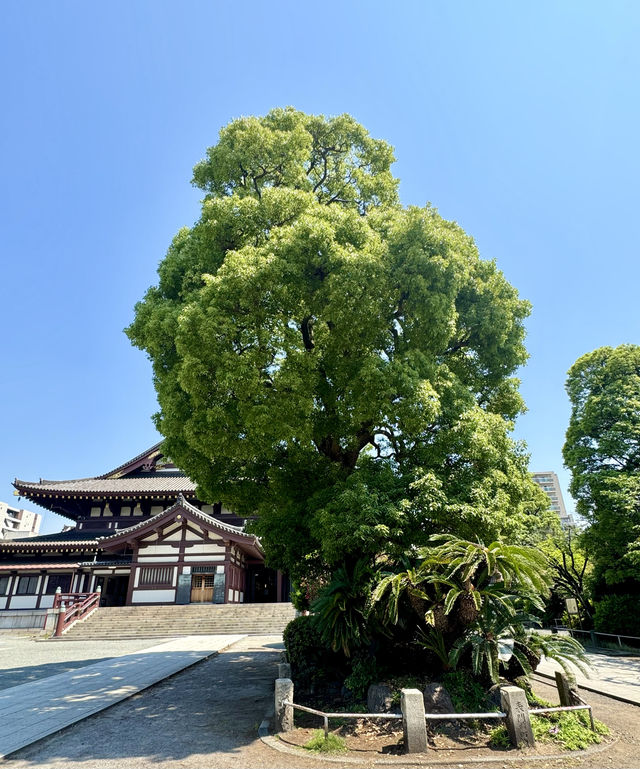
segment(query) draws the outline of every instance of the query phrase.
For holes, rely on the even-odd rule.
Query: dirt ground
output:
[[[609,727],[611,734],[602,738],[602,742],[587,751],[564,751],[552,743],[539,743],[534,749],[519,751],[504,751],[486,747],[486,737],[462,726],[461,730],[447,729],[429,732],[430,753],[421,758],[411,757],[412,763],[417,761],[426,765],[445,763],[455,765],[472,761],[475,766],[529,766],[557,768],[582,767],[586,769],[601,769],[607,767],[626,769],[638,769],[640,765],[640,708],[589,692],[583,693],[586,701],[592,705],[595,717]],[[403,756],[398,746],[402,733],[399,722],[376,723],[368,722],[357,729],[346,727],[336,728],[334,732],[344,737],[349,750],[344,756],[351,762],[355,758],[359,766],[369,766],[381,759],[402,765],[407,763],[408,756]],[[280,736],[280,742],[289,747],[301,746],[310,739],[316,729],[321,727],[321,718],[316,727],[300,728],[292,733]],[[543,699],[558,701],[554,683],[537,677],[533,690]],[[340,754],[334,754],[334,761],[340,764]],[[557,754],[560,758],[548,758]]]

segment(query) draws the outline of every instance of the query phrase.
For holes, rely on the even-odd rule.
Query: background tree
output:
[[[565,598],[576,598],[581,624],[590,629],[593,624],[594,609],[592,601],[592,566],[588,551],[585,546],[583,533],[573,528],[559,530],[552,536],[540,543],[539,547],[545,555],[554,575],[554,583],[552,587],[552,603],[555,613],[550,615],[547,606],[547,616],[549,620],[561,617],[565,612]]]
[[[200,498],[221,501],[241,514],[254,515],[270,563],[299,578],[310,572],[329,575],[343,565],[351,575],[357,562],[400,556],[438,530],[493,539],[526,539],[543,523],[548,503],[529,477],[525,451],[508,436],[514,419],[524,409],[513,373],[526,359],[523,322],[530,309],[491,261],[481,260],[473,240],[456,224],[442,219],[433,208],[401,207],[390,168],[394,152],[347,115],[328,119],[287,108],[230,123],[194,170],[194,183],[205,192],[200,220],[178,233],[159,269],[159,281],[138,305],[128,335],[151,358],[160,409],[155,419],[170,455],[197,483]]]
[[[572,406],[572,412],[563,453],[566,465],[572,472],[571,492],[577,501],[577,510],[590,524],[584,536],[594,564],[594,597],[597,604],[609,593],[629,597],[629,607],[637,606],[637,597],[640,593],[640,575],[634,546],[638,538],[640,520],[640,346],[622,345],[616,348],[602,347],[580,358],[569,371],[567,389]],[[598,611],[596,606],[596,627]]]

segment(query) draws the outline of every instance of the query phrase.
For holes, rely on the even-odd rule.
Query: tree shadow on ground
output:
[[[75,670],[111,659],[113,657],[106,656],[87,659],[54,662],[37,665],[25,665],[12,668],[5,668],[0,671],[0,691],[20,685],[43,679],[55,675]]]
[[[146,763],[156,765],[164,762],[187,761],[184,765],[213,766],[211,760],[216,756],[237,755],[244,747],[257,740],[257,728],[272,703],[274,681],[282,645],[266,648],[256,644],[246,650],[230,650],[193,666],[168,678],[140,693],[39,742],[13,753],[4,763],[8,768],[20,761],[20,766],[42,766],[44,762],[87,763],[93,767],[97,762],[130,759],[144,759]]]

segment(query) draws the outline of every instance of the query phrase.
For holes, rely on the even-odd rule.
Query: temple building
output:
[[[13,483],[19,495],[70,520],[73,525],[58,533],[0,542],[0,610],[44,610],[52,606],[57,587],[64,593],[101,591],[101,606],[167,604],[288,602],[290,585],[286,576],[264,566],[264,555],[257,537],[245,531],[246,521],[218,504],[206,504],[196,498],[196,485],[165,456],[160,443],[102,476],[75,480],[30,482],[16,479]]]

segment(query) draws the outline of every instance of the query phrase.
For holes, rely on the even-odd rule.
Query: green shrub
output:
[[[640,636],[640,613],[638,609],[640,602],[640,596],[635,595],[609,595],[604,597],[596,603],[594,622],[595,630],[603,633],[622,634],[634,636]]]
[[[290,622],[286,627],[283,634],[285,646],[292,671],[292,678],[296,686],[306,691],[329,680],[338,679],[342,680],[345,674],[343,658],[326,648],[316,624],[311,616],[300,616]]]
[[[354,698],[358,700],[366,699],[367,693],[369,686],[377,681],[378,677],[378,668],[375,658],[366,652],[360,652],[354,656],[352,668],[351,672],[344,682],[345,687],[350,690]]]
[[[483,712],[498,709],[489,705],[485,689],[469,670],[461,669],[445,673],[442,677],[442,682],[450,696],[456,712],[468,713]]]

